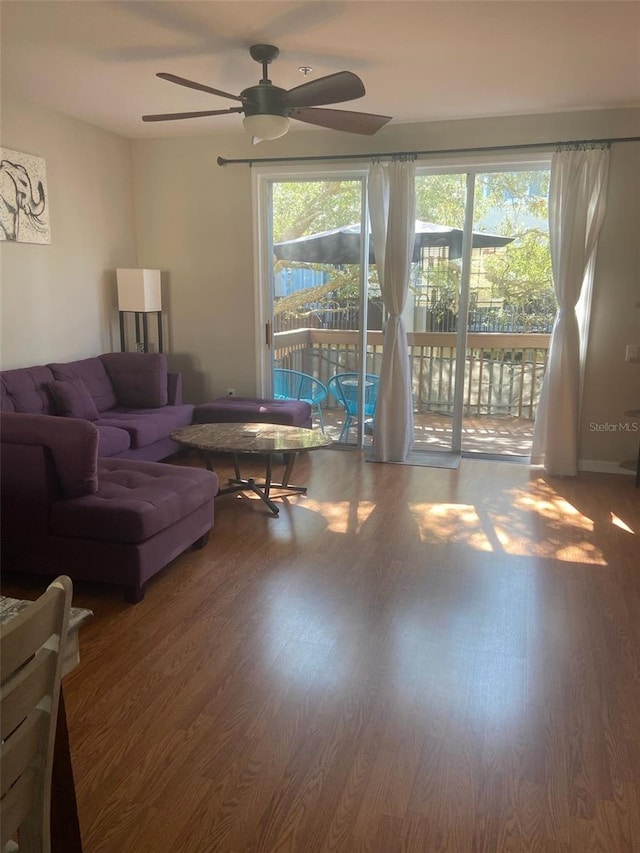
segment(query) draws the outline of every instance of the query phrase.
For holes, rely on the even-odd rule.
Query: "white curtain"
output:
[[[550,245],[554,286],[558,307],[552,335],[547,370],[537,412],[531,462],[544,465],[546,472],[553,475],[576,475],[578,466],[578,440],[584,366],[587,346],[593,279],[598,238],[605,213],[609,157],[609,148],[590,148],[586,146],[571,150],[560,150],[552,157],[549,205]]]
[[[380,380],[374,427],[374,458],[378,461],[405,461],[413,440],[413,414],[411,373],[405,326],[401,315],[407,298],[411,263],[415,237],[415,163],[411,161],[395,161],[387,164],[375,163],[370,167],[368,181],[368,194],[373,244],[383,300],[388,316],[385,331]]]

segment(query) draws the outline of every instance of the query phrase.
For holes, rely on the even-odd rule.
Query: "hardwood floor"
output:
[[[309,495],[283,501],[279,519],[271,518],[260,501],[231,495],[217,501],[215,526],[206,549],[184,555],[151,581],[143,603],[131,606],[113,589],[76,583],[74,603],[94,610],[95,618],[81,632],[81,665],[64,683],[85,853],[281,853],[343,853],[555,851],[640,852],[640,493],[629,476],[586,475],[553,479],[523,465],[463,459],[458,470],[370,464],[357,452],[324,450],[299,458],[293,480],[309,484]],[[35,598],[45,582],[4,578],[5,593]]]

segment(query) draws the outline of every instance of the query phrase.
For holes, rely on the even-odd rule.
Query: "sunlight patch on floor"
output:
[[[493,547],[482,527],[481,521],[474,505],[452,504],[445,504],[411,503],[410,509],[420,534],[421,542],[433,544],[440,543],[444,541],[465,544],[479,551],[492,552]]]
[[[508,490],[486,502],[480,500],[473,504],[412,502],[407,507],[421,541],[428,544],[448,544],[465,545],[482,553],[501,552],[509,555],[541,558],[593,565],[608,565],[603,553],[594,543],[595,522],[544,481],[539,480]],[[359,534],[376,507],[376,503],[371,501],[350,502],[346,501],[326,502],[307,497],[303,500],[305,508],[317,513],[325,520],[328,531],[339,534]],[[611,513],[611,522],[628,532],[634,533],[621,519]]]
[[[635,531],[625,523],[625,522],[612,512],[610,514],[612,524],[629,533],[635,536]]]
[[[593,544],[594,522],[561,497],[539,499],[524,490],[516,490],[507,495],[504,507],[492,502],[492,506],[453,504],[412,504],[410,508],[423,542],[432,544],[443,543],[462,544],[482,552],[501,551],[510,555],[549,558],[568,562],[607,565],[602,551]]]
[[[304,503],[305,508],[318,513],[324,518],[327,524],[327,529],[335,533],[360,533],[361,527],[367,520],[376,507],[376,503],[371,501],[361,501],[356,504],[349,501],[340,501],[322,502],[306,496]]]
[[[594,529],[593,521],[579,512],[572,504],[557,494],[546,484],[530,483],[526,490],[521,489],[511,492],[514,500],[514,508],[532,511],[542,518],[556,522],[561,521],[590,532]],[[530,492],[531,485],[536,487],[534,493]]]

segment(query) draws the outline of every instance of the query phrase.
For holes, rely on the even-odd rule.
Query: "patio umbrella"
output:
[[[273,250],[277,259],[311,263],[338,264],[356,264],[360,262],[361,242],[360,224],[358,223],[274,244]],[[421,248],[425,246],[448,246],[450,259],[460,258],[462,253],[462,229],[416,220],[415,227],[416,234],[412,262],[419,262]],[[495,247],[505,246],[514,239],[481,232],[473,232],[472,248]],[[370,241],[369,263],[374,263],[374,255],[372,243]]]

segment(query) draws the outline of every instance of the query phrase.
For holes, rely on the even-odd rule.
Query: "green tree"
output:
[[[453,173],[440,175],[417,175],[416,180],[416,218],[433,223],[458,228],[462,228],[464,224],[464,215],[466,192],[466,175]]]
[[[360,220],[361,200],[361,185],[359,181],[341,181],[303,180],[305,181],[279,182],[273,183],[273,232],[274,242],[282,242],[315,233],[356,223]]]
[[[503,300],[503,312],[508,314],[522,331],[534,331],[546,329],[555,314],[556,304],[553,288],[548,229],[548,196],[550,173],[547,169],[479,174],[476,192],[488,203],[487,211],[500,211],[500,220],[493,219],[500,234],[507,234],[515,239],[502,250],[486,258],[484,268],[487,281],[491,284],[492,296]]]
[[[556,311],[556,303],[553,284],[548,234],[538,229],[532,228],[520,235],[499,254],[488,257],[485,264],[486,276],[493,286],[493,293],[504,300],[503,310],[516,315],[519,327],[524,331],[545,330]]]

